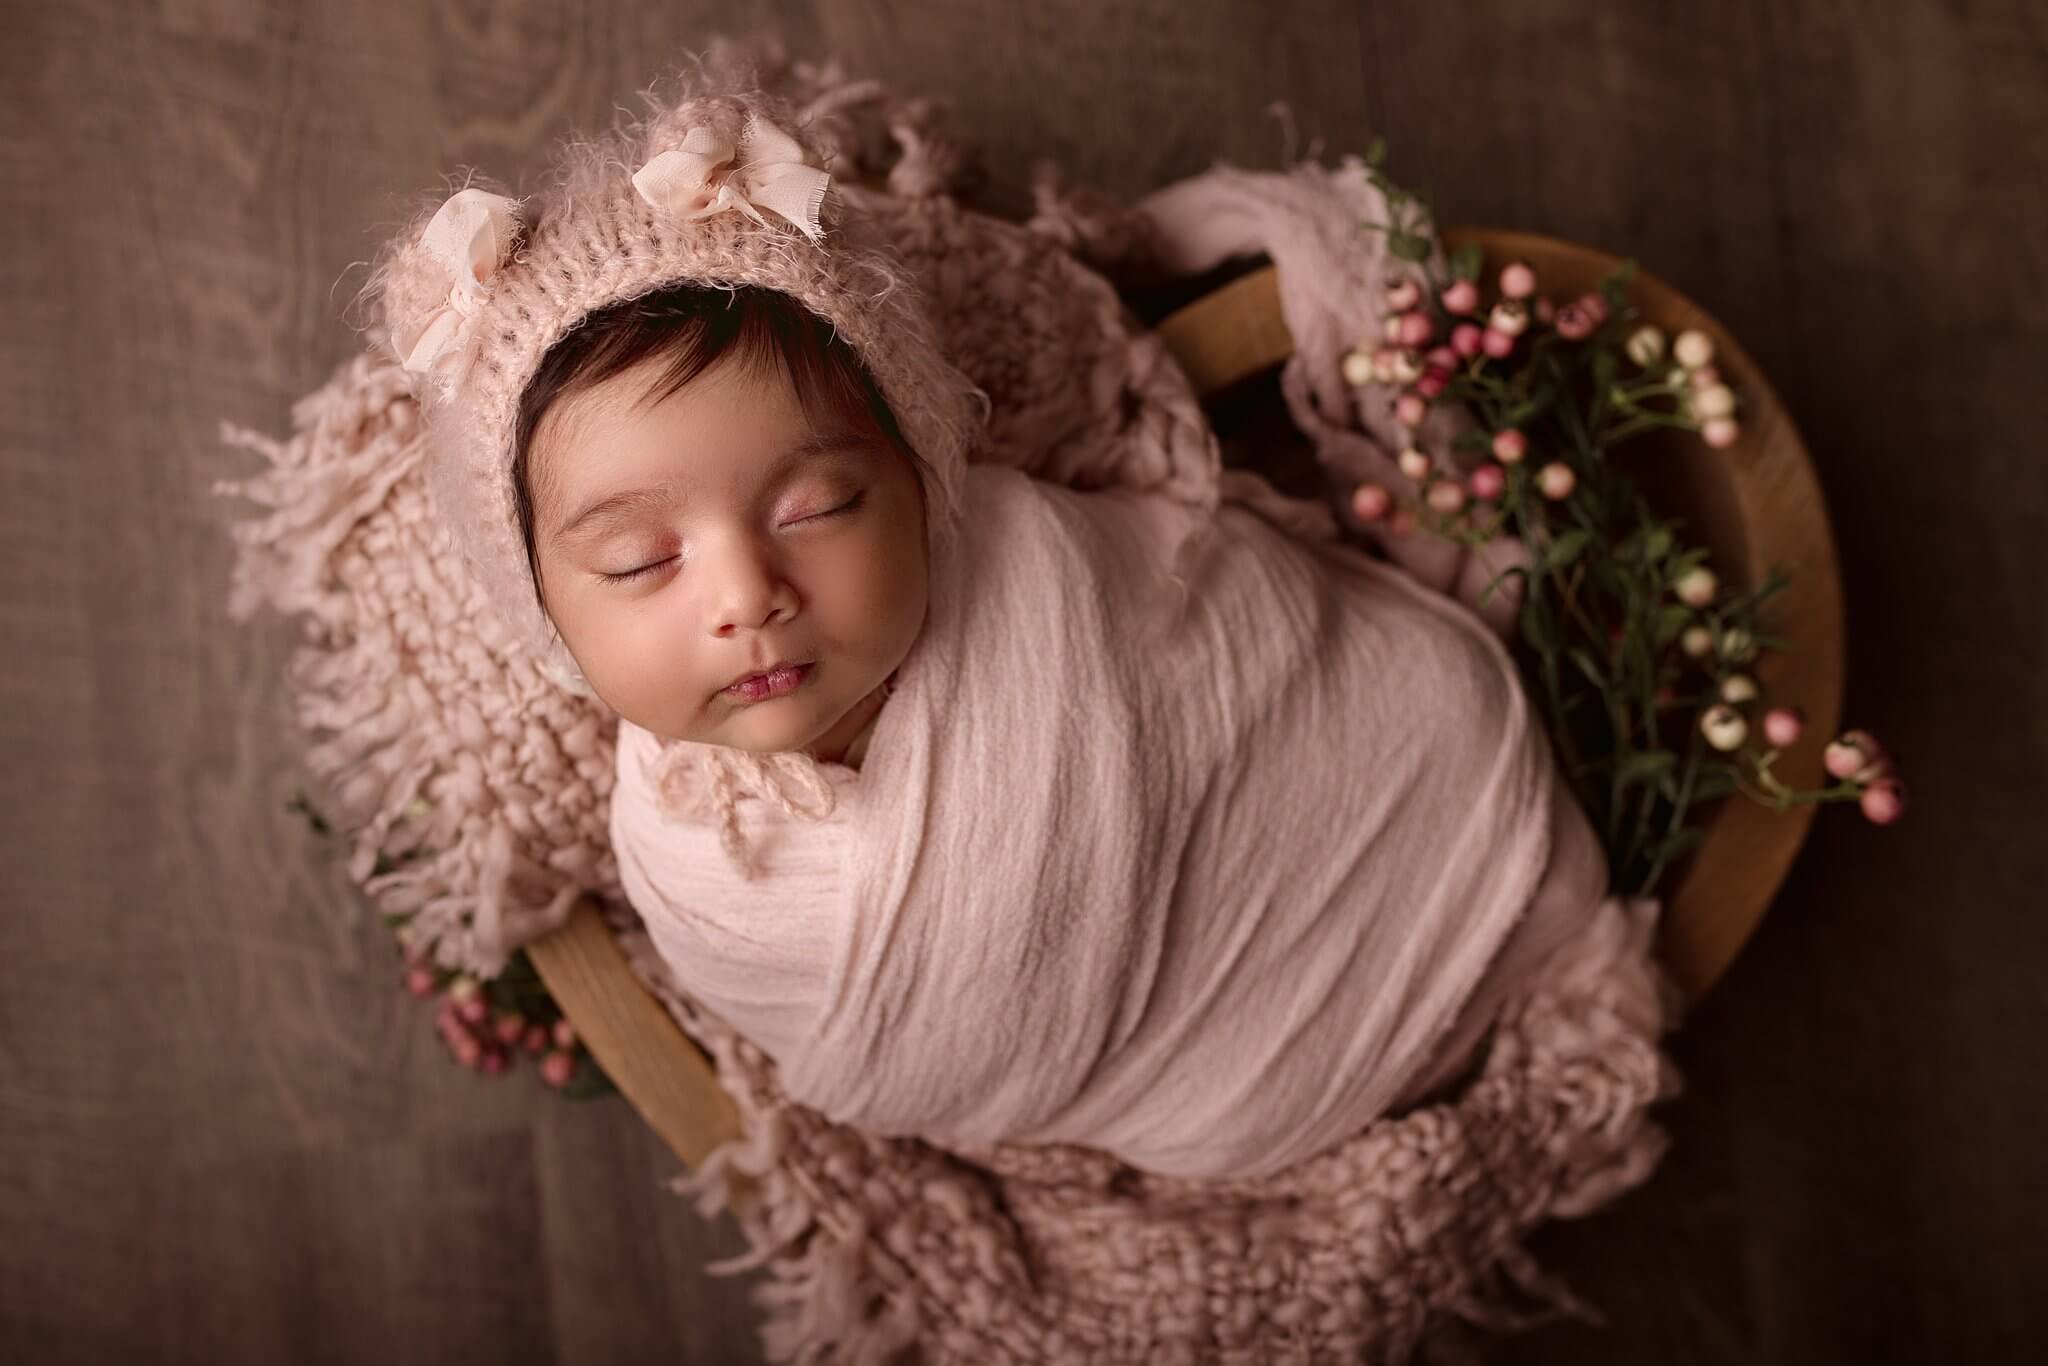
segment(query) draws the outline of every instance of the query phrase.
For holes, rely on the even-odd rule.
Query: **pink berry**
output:
[[[404,975],[404,984],[407,991],[416,997],[423,998],[434,994],[436,986],[435,975],[431,969],[424,967],[414,967]]]
[[[1783,749],[1796,744],[1803,730],[1804,720],[1802,712],[1797,708],[1775,708],[1766,713],[1762,724],[1765,737],[1768,743],[1775,748]]]
[[[1906,803],[1904,784],[1895,777],[1887,776],[1877,780],[1864,790],[1858,801],[1863,814],[1871,823],[1882,826],[1893,823],[1903,815]]]
[[[1484,329],[1477,324],[1468,322],[1459,324],[1452,329],[1449,342],[1452,349],[1462,358],[1469,358],[1479,355],[1483,349]]]
[[[1423,420],[1427,409],[1426,401],[1420,394],[1409,392],[1401,395],[1396,401],[1395,410],[1396,420],[1404,426],[1412,427],[1419,426]]]
[[[1450,371],[1432,365],[1416,382],[1416,389],[1423,397],[1433,399],[1442,394],[1448,386],[1451,378]]]
[[[1609,306],[1604,296],[1596,290],[1584,294],[1576,303],[1581,312],[1592,319],[1596,326],[1606,321],[1609,316]]]
[[[540,1063],[540,1071],[543,1079],[549,1086],[557,1088],[565,1086],[573,1079],[576,1068],[576,1059],[571,1052],[557,1050],[547,1054]]]
[[[459,1004],[478,997],[482,988],[476,979],[465,974],[453,978],[447,988],[447,995]]]
[[[1403,313],[1415,307],[1421,298],[1421,288],[1413,278],[1403,278],[1388,285],[1385,294],[1387,306],[1393,313]]]
[[[1676,689],[1672,685],[1666,684],[1658,687],[1655,692],[1654,699],[1657,705],[1667,707],[1673,705],[1677,699]]]
[[[1353,493],[1352,506],[1355,515],[1361,522],[1376,522],[1386,516],[1392,507],[1392,497],[1389,490],[1379,484],[1363,483]]]
[[[547,1050],[550,1042],[548,1029],[543,1025],[536,1023],[527,1027],[522,1039],[522,1046],[528,1054],[537,1056]]]
[[[1481,341],[1481,349],[1486,356],[1496,359],[1504,359],[1513,352],[1515,343],[1514,337],[1497,329],[1489,327],[1484,331]]]
[[[1717,449],[1724,449],[1734,444],[1740,434],[1740,426],[1733,418],[1723,417],[1716,417],[1707,420],[1701,427],[1701,436],[1708,446]]]
[[[464,1021],[471,1024],[480,1024],[489,1016],[489,1004],[480,997],[473,997],[457,1003],[457,1012]]]
[[[502,1012],[497,1018],[494,1031],[496,1037],[500,1042],[508,1044],[516,1043],[523,1035],[526,1029],[524,1018],[515,1012]]]
[[[1413,510],[1407,507],[1402,507],[1395,511],[1388,523],[1390,533],[1397,537],[1405,537],[1413,533],[1417,525],[1417,520]]]
[[[1466,491],[1455,479],[1444,479],[1431,486],[1426,496],[1429,506],[1439,513],[1448,514],[1457,512],[1465,505]]]
[[[555,1022],[551,1031],[551,1038],[558,1049],[573,1049],[578,1041],[578,1033],[568,1019],[562,1019]]]
[[[1537,478],[1538,487],[1543,496],[1554,501],[1560,501],[1570,496],[1575,489],[1576,479],[1574,471],[1562,462],[1553,462],[1544,466],[1539,472]]]
[[[1515,464],[1523,460],[1527,452],[1527,438],[1520,430],[1510,428],[1495,434],[1492,441],[1492,452],[1502,464]]]
[[[1440,296],[1443,307],[1452,315],[1469,315],[1477,309],[1480,297],[1476,283],[1470,280],[1458,280],[1445,289]]]
[[[473,1068],[479,1065],[482,1055],[482,1044],[472,1036],[464,1033],[450,1037],[448,1041],[455,1057],[462,1066]]]
[[[1716,366],[1710,364],[1699,367],[1691,372],[1689,383],[1694,389],[1705,389],[1721,382],[1720,372]]]
[[[509,1064],[508,1056],[502,1047],[490,1046],[482,1051],[480,1063],[482,1072],[495,1075],[504,1072]]]
[[[1525,262],[1517,260],[1504,267],[1500,274],[1499,283],[1500,292],[1510,299],[1523,299],[1533,293],[1536,287],[1537,279],[1533,268]]]
[[[1547,296],[1538,297],[1531,309],[1532,315],[1538,323],[1548,325],[1552,323],[1556,315],[1556,306],[1551,298]]]
[[[1830,776],[1840,780],[1848,780],[1873,767],[1884,757],[1884,750],[1869,733],[1861,730],[1852,730],[1841,735],[1826,747],[1823,757],[1823,766]]]
[[[1427,344],[1434,334],[1434,323],[1425,313],[1417,311],[1403,314],[1399,333],[1396,340],[1405,346],[1418,347]]]
[[[1428,352],[1426,358],[1428,364],[1449,371],[1456,370],[1462,357],[1451,345],[1439,345]]]
[[[1582,340],[1592,334],[1596,326],[1594,320],[1576,302],[1558,311],[1555,317],[1555,328],[1559,336],[1569,340]]]
[[[1467,481],[1473,498],[1489,501],[1498,498],[1505,492],[1506,476],[1504,469],[1498,464],[1488,463],[1480,466],[1472,472]]]

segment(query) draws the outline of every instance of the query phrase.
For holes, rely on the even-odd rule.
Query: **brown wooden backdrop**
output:
[[[1397,174],[1431,192],[1447,221],[1522,226],[1633,254],[1729,323],[1771,373],[1816,453],[1842,547],[1850,622],[1849,717],[1889,739],[1910,764],[1915,809],[1891,832],[1828,811],[1759,937],[1673,1043],[1689,1089],[1665,1111],[1676,1142],[1656,1182],[1602,1214],[1540,1233],[1535,1251],[1611,1313],[1607,1330],[1560,1325],[1498,1347],[1493,1360],[1607,1362],[2018,1361],[2036,1347],[2047,1289],[2043,982],[2048,972],[2042,785],[2048,745],[2040,555],[2048,520],[2042,437],[2048,22],[2025,3],[1608,5],[1567,1],[1200,3],[1196,0],[497,4],[481,0],[163,0],[153,3],[0,3],[0,399],[0,1358],[24,1362],[748,1361],[755,1354],[741,1285],[700,1271],[741,1242],[658,1188],[675,1166],[622,1103],[566,1104],[531,1081],[475,1078],[448,1064],[421,1007],[396,992],[394,949],[286,800],[300,780],[277,711],[289,625],[232,626],[221,611],[229,553],[209,481],[251,468],[214,438],[221,417],[283,431],[287,406],[355,345],[339,316],[382,229],[458,163],[513,177],[560,131],[605,123],[664,63],[717,28],[780,21],[799,50],[953,99],[985,144],[997,206],[1022,204],[1032,156],[1057,156],[1081,179],[1131,195],[1219,159],[1266,168],[1283,148],[1276,97],[1332,158],[1386,134]]]

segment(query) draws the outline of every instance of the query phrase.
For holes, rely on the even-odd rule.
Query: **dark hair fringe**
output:
[[[731,286],[684,281],[591,311],[546,352],[521,396],[515,422],[515,449],[510,471],[515,509],[537,604],[546,611],[537,546],[534,487],[548,476],[535,468],[532,445],[543,419],[558,403],[645,362],[666,362],[640,402],[653,407],[726,360],[741,366],[744,374],[761,378],[778,373],[789,382],[807,417],[818,427],[845,427],[879,436],[913,464],[925,489],[934,472],[903,436],[893,412],[865,364],[832,325],[783,292],[752,284]]]

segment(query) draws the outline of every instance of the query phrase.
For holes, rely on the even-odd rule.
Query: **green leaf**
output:
[[[1617,366],[1616,353],[1610,348],[1602,347],[1595,351],[1592,361],[1592,409],[1585,426],[1597,432],[1604,426],[1608,408],[1611,403]]]
[[[1387,155],[1387,146],[1384,137],[1375,136],[1368,147],[1364,158],[1367,164],[1376,168],[1383,164]]]
[[[1427,260],[1431,251],[1431,245],[1428,239],[1409,232],[1401,231],[1389,235],[1389,250],[1395,256],[1403,260],[1418,263]]]
[[[1709,556],[1710,552],[1704,548],[1694,548],[1671,557],[1664,566],[1664,580],[1666,585],[1674,584],[1687,573],[1704,562]]]
[[[1685,629],[1694,614],[1691,608],[1681,605],[1671,605],[1660,609],[1655,628],[1654,639],[1656,646],[1660,648],[1670,643]]]
[[[1541,594],[1531,594],[1525,602],[1520,617],[1521,632],[1532,645],[1546,656],[1554,655],[1558,645],[1554,624],[1547,604]]]
[[[1648,532],[1643,545],[1644,558],[1652,562],[1661,560],[1671,552],[1673,545],[1673,537],[1670,531],[1662,527],[1658,527]]]
[[[1568,647],[1566,654],[1594,686],[1605,693],[1607,688],[1607,684],[1598,664],[1588,652],[1581,647]]]
[[[616,1091],[617,1087],[592,1056],[586,1051],[579,1050],[577,1071],[559,1093],[566,1098],[573,1100],[584,1100],[593,1099]]]
[[[1527,577],[1527,570],[1520,566],[1512,566],[1494,577],[1485,587],[1478,601],[1478,605],[1484,605],[1490,597],[1494,590],[1503,580],[1513,576]]]
[[[285,805],[285,811],[303,815],[315,834],[324,837],[332,834],[332,826],[311,803],[302,790],[298,790]]]
[[[1456,451],[1481,451],[1490,450],[1492,439],[1491,435],[1483,431],[1468,431],[1459,436],[1452,442],[1452,449]]]
[[[1483,267],[1483,252],[1477,243],[1467,243],[1451,255],[1449,263],[1452,277],[1458,280],[1476,280]]]
[[[1557,536],[1548,549],[1545,556],[1546,566],[1553,568],[1564,568],[1576,561],[1585,548],[1590,534],[1582,529],[1574,529]]]
[[[1653,847],[1651,855],[1654,860],[1667,862],[1701,843],[1705,833],[1697,827],[1686,827],[1672,833],[1661,840]]]
[[[1627,287],[1637,273],[1637,262],[1631,257],[1599,284],[1598,289],[1610,307],[1610,312],[1619,313],[1627,306]]]
[[[1556,394],[1554,387],[1546,384],[1507,412],[1498,425],[1503,428],[1522,428],[1546,411],[1554,401]]]
[[[1724,764],[1705,765],[1695,779],[1692,795],[1692,803],[1700,803],[1720,799],[1733,793],[1736,789],[1736,779],[1734,773]]]
[[[1630,754],[1621,762],[1616,781],[1624,787],[1655,782],[1675,767],[1676,757],[1668,751],[1637,751]]]

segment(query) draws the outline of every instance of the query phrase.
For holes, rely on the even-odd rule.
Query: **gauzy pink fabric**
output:
[[[623,722],[611,825],[622,885],[680,983],[775,1058],[790,1096],[859,1129],[952,1145],[1058,1142],[1095,1147],[1150,1171],[1184,1177],[1263,1176],[1325,1149],[1460,1064],[1486,1022],[1474,992],[1534,900],[1547,908],[1523,943],[1534,951],[1583,925],[1605,895],[1605,860],[1564,792],[1506,650],[1471,612],[1343,543],[1310,544],[1234,502],[1212,514],[1154,494],[1066,489],[1002,468],[972,467],[965,482],[966,534],[934,566],[928,623],[900,669],[860,772],[787,754],[765,764],[723,747],[661,740]],[[710,812],[720,774],[742,784],[733,807],[748,858],[727,858]],[[1173,580],[1174,551],[1190,539],[1201,548]]]

